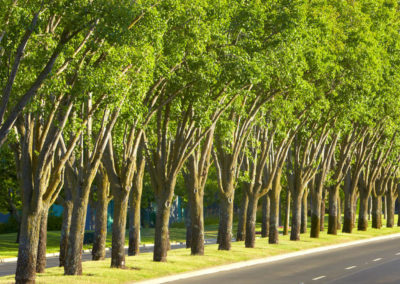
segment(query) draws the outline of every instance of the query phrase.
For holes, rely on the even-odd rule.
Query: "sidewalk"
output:
[[[140,252],[152,252],[153,250],[154,244],[143,244],[138,248],[140,248]],[[2,263],[11,263],[15,262],[16,263],[18,258],[17,257],[14,257],[10,258],[0,258],[0,266],[1,264]],[[171,249],[174,249],[186,247],[185,243],[181,242],[174,242],[176,243],[171,243]],[[59,252],[55,252],[57,253],[48,253],[46,254],[46,258],[52,258],[57,257],[59,256]],[[206,239],[205,242],[206,245],[210,244],[214,244],[216,243],[216,239]],[[83,255],[91,255],[92,250],[90,249],[86,249],[88,250],[83,250]],[[107,249],[106,247],[106,252],[110,252],[111,248],[109,246]],[[125,249],[128,249],[128,246],[125,246]]]

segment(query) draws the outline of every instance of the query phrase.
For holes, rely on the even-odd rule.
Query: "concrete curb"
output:
[[[154,284],[165,283],[173,281],[181,280],[198,276],[201,276],[214,273],[232,270],[262,264],[273,262],[290,258],[312,254],[346,247],[378,241],[391,239],[400,238],[400,233],[396,233],[398,234],[393,234],[384,236],[350,242],[334,245],[319,247],[300,251],[291,253],[264,258],[240,262],[225,265],[193,271],[159,278],[147,280],[139,282],[134,282],[141,284]]]

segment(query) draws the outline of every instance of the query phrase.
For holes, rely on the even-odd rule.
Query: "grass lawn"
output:
[[[370,228],[365,232],[361,232],[354,230],[352,234],[338,233],[337,236],[328,235],[322,231],[319,239],[310,239],[309,233],[301,235],[301,241],[294,242],[289,240],[289,236],[280,236],[280,243],[277,245],[269,245],[266,239],[256,239],[256,249],[246,249],[243,242],[237,242],[232,244],[232,250],[229,252],[217,250],[217,245],[209,245],[205,247],[205,256],[190,256],[190,250],[186,249],[181,249],[173,250],[168,252],[168,263],[162,263],[152,262],[152,253],[145,253],[138,256],[126,258],[126,263],[127,269],[123,270],[110,269],[110,260],[94,262],[84,262],[83,265],[84,276],[63,276],[63,268],[53,268],[47,269],[46,273],[38,275],[37,279],[38,283],[72,283],[124,283],[169,275],[208,267],[241,261],[265,257],[306,249],[368,238],[396,233],[400,233],[400,227],[390,228],[385,227],[379,230]],[[14,276],[0,277],[0,283],[9,283],[14,280]],[[177,230],[176,236],[180,237],[180,230]]]
[[[18,251],[18,244],[14,241],[16,241],[17,233],[11,233],[9,234],[0,234],[0,259],[4,258],[17,257]],[[60,231],[49,231],[47,235],[47,252],[50,253],[59,252],[60,236]],[[185,242],[186,232],[186,228],[170,228],[170,237],[172,242]],[[153,243],[154,237],[154,228],[141,228],[141,243],[148,244]],[[210,239],[216,239],[217,233],[218,225],[207,225],[206,227],[205,238]],[[111,233],[109,233],[107,237],[107,242],[106,246],[111,248]],[[128,245],[129,236],[127,231],[126,240],[126,245]],[[90,245],[85,245],[84,248],[89,250],[92,246]]]
[[[301,241],[296,242],[290,241],[288,236],[280,236],[280,243],[277,245],[269,245],[266,239],[257,239],[255,249],[246,249],[243,242],[237,242],[232,244],[232,250],[229,252],[217,250],[217,245],[209,245],[205,247],[205,256],[190,256],[190,250],[184,249],[173,250],[168,252],[168,263],[162,263],[153,262],[151,253],[142,254],[138,256],[126,258],[126,263],[127,269],[123,270],[110,269],[110,260],[95,262],[84,262],[83,265],[84,276],[63,276],[63,268],[58,267],[47,269],[46,273],[42,274],[38,274],[37,281],[39,283],[81,283],[124,283],[169,275],[203,268],[246,260],[264,257],[327,245],[340,243],[400,232],[400,227],[394,228],[383,228],[380,230],[370,229],[366,232],[361,232],[355,231],[351,234],[340,233],[336,236],[329,235],[322,233],[320,239],[311,239],[308,234],[301,235]],[[9,283],[14,280],[14,276],[0,277],[0,283]]]

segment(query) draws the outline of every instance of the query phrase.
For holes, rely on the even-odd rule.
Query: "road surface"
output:
[[[227,271],[171,282],[175,284],[198,284],[202,283],[213,284],[250,284],[254,283],[289,284],[301,284],[309,283],[313,284],[328,283],[336,284],[373,283],[400,283],[400,238],[384,240],[312,254],[269,263],[252,266],[236,270]]]

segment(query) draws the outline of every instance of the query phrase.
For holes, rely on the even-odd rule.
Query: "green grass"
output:
[[[17,257],[18,251],[18,244],[15,242],[17,234],[15,233],[8,234],[0,234],[0,259],[6,258]],[[52,253],[59,252],[60,235],[60,231],[49,231],[47,235],[47,252]],[[185,242],[186,234],[186,229],[182,226],[175,226],[170,229],[170,238],[172,242]],[[213,222],[206,222],[205,229],[205,239],[216,239],[217,235],[218,225],[214,223],[218,220],[212,220]],[[141,228],[141,244],[150,244],[154,242],[154,228]],[[110,232],[107,236],[106,246],[111,248],[111,235]],[[233,236],[236,236],[237,223],[235,221],[233,228]],[[328,215],[325,215],[325,229],[327,229]],[[85,245],[83,249],[91,249],[92,245]],[[126,245],[128,245],[128,233],[127,231],[126,240]],[[257,224],[257,230],[260,231],[260,224]],[[397,215],[395,215],[395,224],[397,224]],[[307,226],[310,227],[310,219]],[[385,224],[385,220],[383,219],[383,224]],[[369,223],[369,227],[371,227],[371,223]]]
[[[328,235],[322,231],[319,239],[310,239],[309,233],[301,235],[301,240],[296,242],[290,241],[288,236],[280,236],[280,243],[277,245],[269,245],[266,239],[257,239],[255,249],[246,249],[243,242],[232,243],[232,250],[229,252],[217,250],[217,245],[209,245],[205,247],[205,256],[191,256],[189,249],[181,249],[173,250],[168,252],[168,263],[162,263],[152,262],[152,253],[145,253],[138,256],[126,258],[126,263],[127,269],[122,270],[110,269],[110,260],[94,262],[84,262],[83,265],[84,276],[63,276],[63,269],[58,267],[47,269],[46,273],[42,274],[38,274],[37,281],[39,283],[79,283],[124,283],[159,277],[179,273],[225,264],[270,256],[323,246],[396,233],[400,233],[400,227],[390,228],[385,227],[379,230],[370,228],[365,232],[361,232],[354,230],[352,234],[338,233],[337,236]],[[0,277],[0,283],[9,283],[13,281],[14,276]]]
[[[5,258],[17,257],[18,251],[18,244],[14,241],[16,241],[17,233],[11,233],[9,234],[0,234],[0,259]],[[49,231],[47,235],[47,252],[50,253],[59,252],[60,236],[60,231]],[[186,228],[174,228],[176,227],[170,229],[170,238],[172,242],[185,242],[186,232]],[[146,244],[153,243],[154,237],[154,228],[142,228],[141,231],[141,243]],[[205,238],[216,238],[217,234],[217,230],[218,226],[214,224],[206,226]],[[111,234],[109,233],[107,237],[107,242],[106,246],[111,248]],[[90,249],[92,245],[85,245],[83,249]],[[128,234],[127,232],[126,243],[128,246]]]

